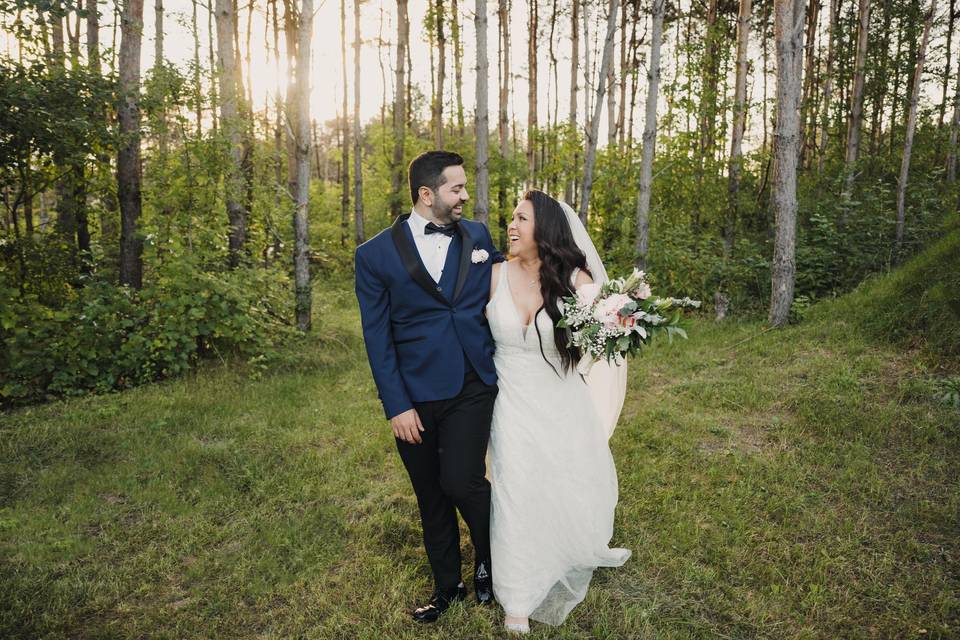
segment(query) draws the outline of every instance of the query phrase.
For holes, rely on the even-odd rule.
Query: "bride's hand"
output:
[[[395,437],[411,444],[421,444],[422,440],[419,434],[424,431],[421,421],[417,412],[414,407],[390,419],[392,429]]]

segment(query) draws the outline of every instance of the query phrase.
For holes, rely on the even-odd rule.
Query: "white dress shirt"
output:
[[[436,282],[440,281],[445,263],[449,246],[452,238],[442,233],[433,233],[428,236],[425,232],[425,228],[429,221],[413,210],[407,222],[410,227],[417,250],[424,265],[430,275]]]

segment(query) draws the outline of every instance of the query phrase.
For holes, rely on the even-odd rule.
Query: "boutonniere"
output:
[[[485,250],[481,249],[474,249],[471,255],[471,259],[472,263],[476,264],[486,262],[489,257],[489,253]]]

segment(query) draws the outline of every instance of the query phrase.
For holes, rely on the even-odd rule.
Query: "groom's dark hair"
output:
[[[435,150],[423,153],[412,160],[408,169],[408,177],[412,203],[416,204],[419,198],[419,187],[424,186],[435,192],[445,181],[443,174],[444,169],[450,166],[459,166],[465,164],[462,156],[456,153],[445,151]]]

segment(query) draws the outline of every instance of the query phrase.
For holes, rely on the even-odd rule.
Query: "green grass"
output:
[[[290,359],[265,373],[238,365],[210,366],[183,378],[118,394],[60,402],[0,415],[0,637],[75,638],[500,638],[500,612],[458,605],[432,628],[415,627],[405,612],[421,602],[432,586],[421,545],[416,503],[382,415],[365,358],[350,284],[328,282],[317,287],[317,336],[290,347]],[[560,629],[535,624],[533,638],[943,638],[960,636],[960,412],[933,399],[932,382],[939,368],[922,349],[879,340],[864,328],[856,300],[815,308],[806,324],[766,332],[760,322],[693,323],[688,341],[660,344],[632,363],[627,404],[611,443],[619,472],[620,496],[614,542],[635,552],[626,566],[598,571],[587,598]],[[955,316],[937,328],[955,331]]]

